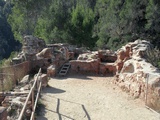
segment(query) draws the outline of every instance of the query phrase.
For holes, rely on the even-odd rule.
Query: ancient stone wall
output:
[[[1,68],[1,73],[4,73],[2,74],[3,82],[3,88],[7,90],[10,89],[16,85],[17,80],[19,80],[23,78],[26,74],[28,74],[31,69],[30,62],[28,61],[24,62],[23,63],[12,66],[6,67]]]
[[[82,60],[74,60],[70,61],[71,65],[71,70],[74,74],[75,72],[78,73],[93,73],[98,74],[99,72],[99,60],[98,61],[97,59],[88,61]]]
[[[117,53],[117,57],[118,57],[117,61],[115,62],[117,71],[116,80],[115,78],[115,83],[119,85],[124,91],[128,92],[135,98],[141,98],[145,101],[148,101],[145,104],[155,109],[156,110],[160,111],[160,71],[150,63],[146,61],[147,52],[151,50],[151,44],[148,42],[144,40],[138,40],[132,43],[129,43],[121,48]],[[147,96],[147,100],[146,100],[146,96]]]

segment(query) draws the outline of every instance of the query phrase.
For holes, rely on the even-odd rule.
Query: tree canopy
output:
[[[12,51],[16,50],[19,45],[19,42],[14,39],[13,33],[12,33],[10,24],[7,22],[7,18],[8,16],[11,12],[11,6],[9,4],[2,0],[0,0],[0,60],[5,59],[3,58],[8,58],[10,55]]]
[[[3,46],[8,45],[13,43],[14,38],[21,42],[24,35],[30,34],[44,39],[48,43],[58,43],[63,42],[88,47],[92,49],[96,47],[107,47],[115,50],[119,48],[124,44],[128,42],[133,41],[137,39],[145,39],[151,41],[155,46],[160,47],[160,2],[157,0],[133,0],[135,1],[127,0],[6,0],[6,3],[4,0],[0,0],[0,20],[1,24],[0,35]],[[9,50],[7,50],[2,47],[1,53]],[[9,36],[8,34],[12,33],[13,32],[14,36],[10,34],[10,38],[4,38]],[[3,32],[7,30],[7,32]]]

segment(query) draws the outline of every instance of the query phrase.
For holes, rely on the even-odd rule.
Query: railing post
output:
[[[145,100],[145,105],[147,105],[147,101],[148,89],[148,84],[149,74],[147,74],[146,77],[146,87]]]
[[[18,120],[22,120],[23,115],[25,111],[27,104],[27,103],[31,98],[32,104],[32,112],[30,120],[34,120],[35,118],[34,119],[34,114],[36,107],[36,106],[38,99],[39,93],[38,95],[39,91],[37,94],[37,96],[34,102],[34,93],[35,95],[34,91],[37,84],[38,78],[39,74],[40,76],[41,69],[40,69],[37,76],[36,77],[36,78],[30,91],[25,102],[20,114]],[[38,89],[38,92],[41,86],[41,82]]]
[[[15,66],[13,66],[13,72],[14,84],[12,87],[15,87],[17,83],[18,82],[20,82],[16,80],[17,78],[16,77],[16,73]],[[12,82],[13,82],[13,81],[12,80]]]
[[[1,72],[0,75],[1,87],[2,90],[0,91],[4,92],[4,87],[3,78],[3,74]]]
[[[32,112],[34,109],[34,89],[33,87],[32,94]],[[34,120],[34,116],[33,119],[31,120]]]

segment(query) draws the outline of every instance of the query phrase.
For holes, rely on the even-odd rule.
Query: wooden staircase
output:
[[[67,63],[63,64],[63,65],[59,72],[59,75],[64,76],[66,75],[71,65],[69,64],[71,63]]]

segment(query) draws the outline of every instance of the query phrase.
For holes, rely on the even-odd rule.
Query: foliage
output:
[[[11,9],[9,3],[4,2],[6,1],[0,0],[0,61],[5,58],[8,58],[10,55],[12,51],[17,50],[19,45],[20,45],[19,42],[15,41],[13,34],[11,30],[11,26],[8,24],[7,19],[9,13],[10,15]]]
[[[98,20],[96,25],[95,26],[95,33],[93,33],[99,37],[99,38],[97,42],[97,45],[100,46],[102,45],[98,43],[103,43],[107,44],[107,46],[113,49],[116,49],[120,47],[127,42],[129,42],[137,39],[138,38],[144,38],[143,33],[145,33],[145,31],[144,27],[146,23],[145,14],[146,0],[141,1],[139,0],[134,1],[126,0],[127,1],[122,0],[116,1],[118,0],[111,0],[113,1],[105,0],[98,0],[97,4],[96,5],[96,14],[99,19]]]
[[[0,61],[0,67],[7,67],[11,65],[11,62],[12,58],[16,57],[18,54],[18,52],[13,51],[10,55],[10,57],[6,59],[4,57],[4,59]]]
[[[150,63],[156,67],[158,67],[160,70],[160,56],[159,58],[160,54],[160,50],[159,50],[156,48],[151,48],[151,50],[147,51],[147,53],[146,60]]]
[[[79,46],[83,46],[92,48],[93,46],[94,48],[94,44],[95,42],[93,37],[92,39],[92,32],[94,20],[94,15],[92,9],[89,8],[81,5],[79,4],[78,3],[75,9],[74,8],[71,14],[70,31],[71,36],[73,37],[74,41],[72,41],[73,44],[77,44]]]
[[[156,0],[149,0],[146,10],[146,17],[147,21],[146,28],[148,36],[148,37],[154,45],[158,46],[159,48],[160,46],[160,39],[159,41],[160,35],[160,26],[159,28],[160,22],[160,1]]]
[[[101,47],[110,48],[114,50],[119,48],[126,43],[138,39],[138,38],[150,40],[159,50],[160,44],[160,30],[159,26],[160,22],[160,2],[156,0],[133,0],[135,1],[127,0],[37,0],[7,0],[6,4],[1,0],[0,5],[3,6],[3,13],[5,13],[5,20],[7,17],[12,29],[13,34],[14,32],[14,36],[17,40],[21,41],[24,35],[29,34],[42,38],[48,43],[59,43],[63,42],[91,48],[98,47],[103,48]],[[10,42],[3,41],[4,46]],[[2,49],[0,52],[4,54],[5,49]]]

